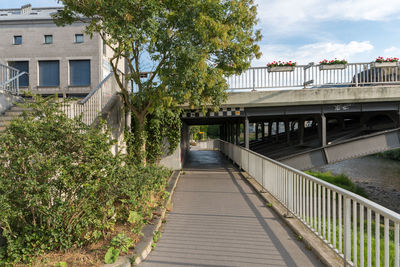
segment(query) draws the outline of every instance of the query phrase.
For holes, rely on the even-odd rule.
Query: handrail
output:
[[[0,85],[1,86],[3,86],[7,84],[12,82],[23,75],[29,75],[29,73],[27,72],[24,72],[20,73],[12,78],[6,81],[1,84]]]
[[[370,200],[344,189],[319,179],[294,168],[245,148],[217,139],[217,146],[220,150],[254,178],[258,183],[287,208],[288,212],[297,217],[300,221],[333,249],[346,263],[357,266],[360,259],[360,266],[366,262],[370,267],[374,261],[379,266],[381,256],[385,266],[389,266],[394,259],[394,266],[399,266],[400,214],[390,210]],[[373,240],[371,228],[375,228],[374,238],[380,242],[374,242],[375,255],[372,255],[372,249]],[[382,246],[384,254],[379,254]],[[383,229],[382,239],[380,233]],[[366,254],[363,253],[366,247]],[[371,221],[374,220],[375,226]],[[212,142],[211,146],[216,144]]]
[[[100,89],[103,85],[113,74],[113,72],[110,72],[95,88],[91,90],[87,96],[85,98],[78,102],[78,103],[83,105],[85,103]]]
[[[297,65],[291,68],[281,69],[274,67],[252,67],[246,70],[242,73],[238,75],[233,75],[225,78],[228,84],[228,90],[250,90],[280,88],[306,88],[311,86],[315,87],[332,86],[369,86],[377,84],[381,84],[396,85],[400,84],[400,67],[399,62],[386,62],[382,63],[376,62],[353,63],[332,65],[316,64],[312,62],[307,65]]]
[[[2,63],[0,63],[0,67],[8,68],[8,69],[19,72],[19,70],[15,68],[8,65],[6,65]]]
[[[61,106],[61,109],[66,113],[68,117],[73,118],[80,116],[82,116],[82,121],[88,125],[90,125],[94,123],[104,108],[113,96],[118,93],[119,88],[116,84],[114,74],[110,73],[82,100],[77,102],[67,103]]]

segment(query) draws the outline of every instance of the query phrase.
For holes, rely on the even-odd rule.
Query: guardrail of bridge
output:
[[[271,194],[287,208],[288,212],[300,220],[340,256],[344,259],[345,265],[356,266],[399,266],[399,233],[400,215],[380,205],[360,196],[266,157],[244,148],[224,141],[218,140],[217,148],[241,168],[248,173]],[[208,146],[213,144],[209,142]]]
[[[292,68],[288,68],[283,71],[276,70],[266,67],[256,67],[250,68],[239,75],[235,75],[227,77],[228,89],[233,91],[236,90],[251,90],[277,88],[305,88],[309,86],[313,87],[350,86],[392,85],[400,84],[400,65],[396,62],[385,62],[381,63],[373,62],[367,63],[351,63],[343,65],[324,65],[311,63],[307,65],[298,65]]]
[[[112,71],[107,77],[82,100],[77,102],[73,102],[67,103],[61,107],[62,111],[66,113],[69,118],[74,118],[82,115],[82,120],[85,124],[90,125],[94,122],[108,102],[119,90],[119,88],[115,80],[114,74]]]

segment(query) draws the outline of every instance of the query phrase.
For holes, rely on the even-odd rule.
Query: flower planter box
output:
[[[347,66],[347,64],[332,64],[328,65],[319,65],[319,69],[322,70],[330,70],[345,69]]]
[[[275,67],[268,67],[268,72],[287,72],[294,71],[295,67],[293,66],[277,66]]]
[[[378,68],[387,67],[394,67],[398,66],[398,62],[383,62],[381,63],[377,62],[373,62],[372,65],[372,67]]]

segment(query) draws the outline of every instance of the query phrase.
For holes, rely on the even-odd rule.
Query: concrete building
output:
[[[33,8],[29,4],[17,9],[0,9],[0,62],[29,73],[20,78],[20,87],[22,91],[30,89],[35,93],[47,95],[56,93],[66,96],[84,96],[99,84],[111,71],[109,60],[113,51],[104,45],[100,35],[96,34],[91,37],[84,33],[85,23],[79,22],[63,27],[57,27],[51,16],[63,7],[43,8]]]

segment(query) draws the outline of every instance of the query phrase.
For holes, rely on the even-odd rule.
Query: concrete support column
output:
[[[258,122],[256,122],[255,125],[255,140],[258,140],[259,129],[258,128]]]
[[[279,140],[279,124],[280,124],[278,119],[275,123],[276,127],[275,132],[275,141],[278,142]]]
[[[263,121],[261,125],[262,137],[263,141],[265,137],[265,122]]]
[[[299,135],[299,144],[303,144],[304,142],[304,124],[305,122],[303,118],[300,118],[298,121],[299,125],[298,123],[299,129],[298,127]]]
[[[244,134],[245,144],[245,148],[249,149],[249,121],[247,116],[246,116],[244,124]]]
[[[290,142],[290,128],[289,126],[290,122],[289,120],[285,120],[284,123],[285,127],[286,141],[288,145]]]
[[[235,136],[234,123],[230,123],[230,140],[231,138],[230,142],[232,143],[235,143]]]
[[[322,146],[326,146],[327,144],[327,135],[326,122],[326,118],[324,114],[322,114],[321,117],[321,127],[320,125],[321,131],[321,144]]]
[[[346,128],[345,123],[345,122],[344,118],[340,118],[339,120],[340,126],[341,124],[341,129],[344,130]]]
[[[268,139],[271,139],[272,133],[272,124],[273,122],[272,121],[268,121]]]
[[[240,145],[240,122],[237,122],[236,125],[236,142],[234,142],[238,145]]]

